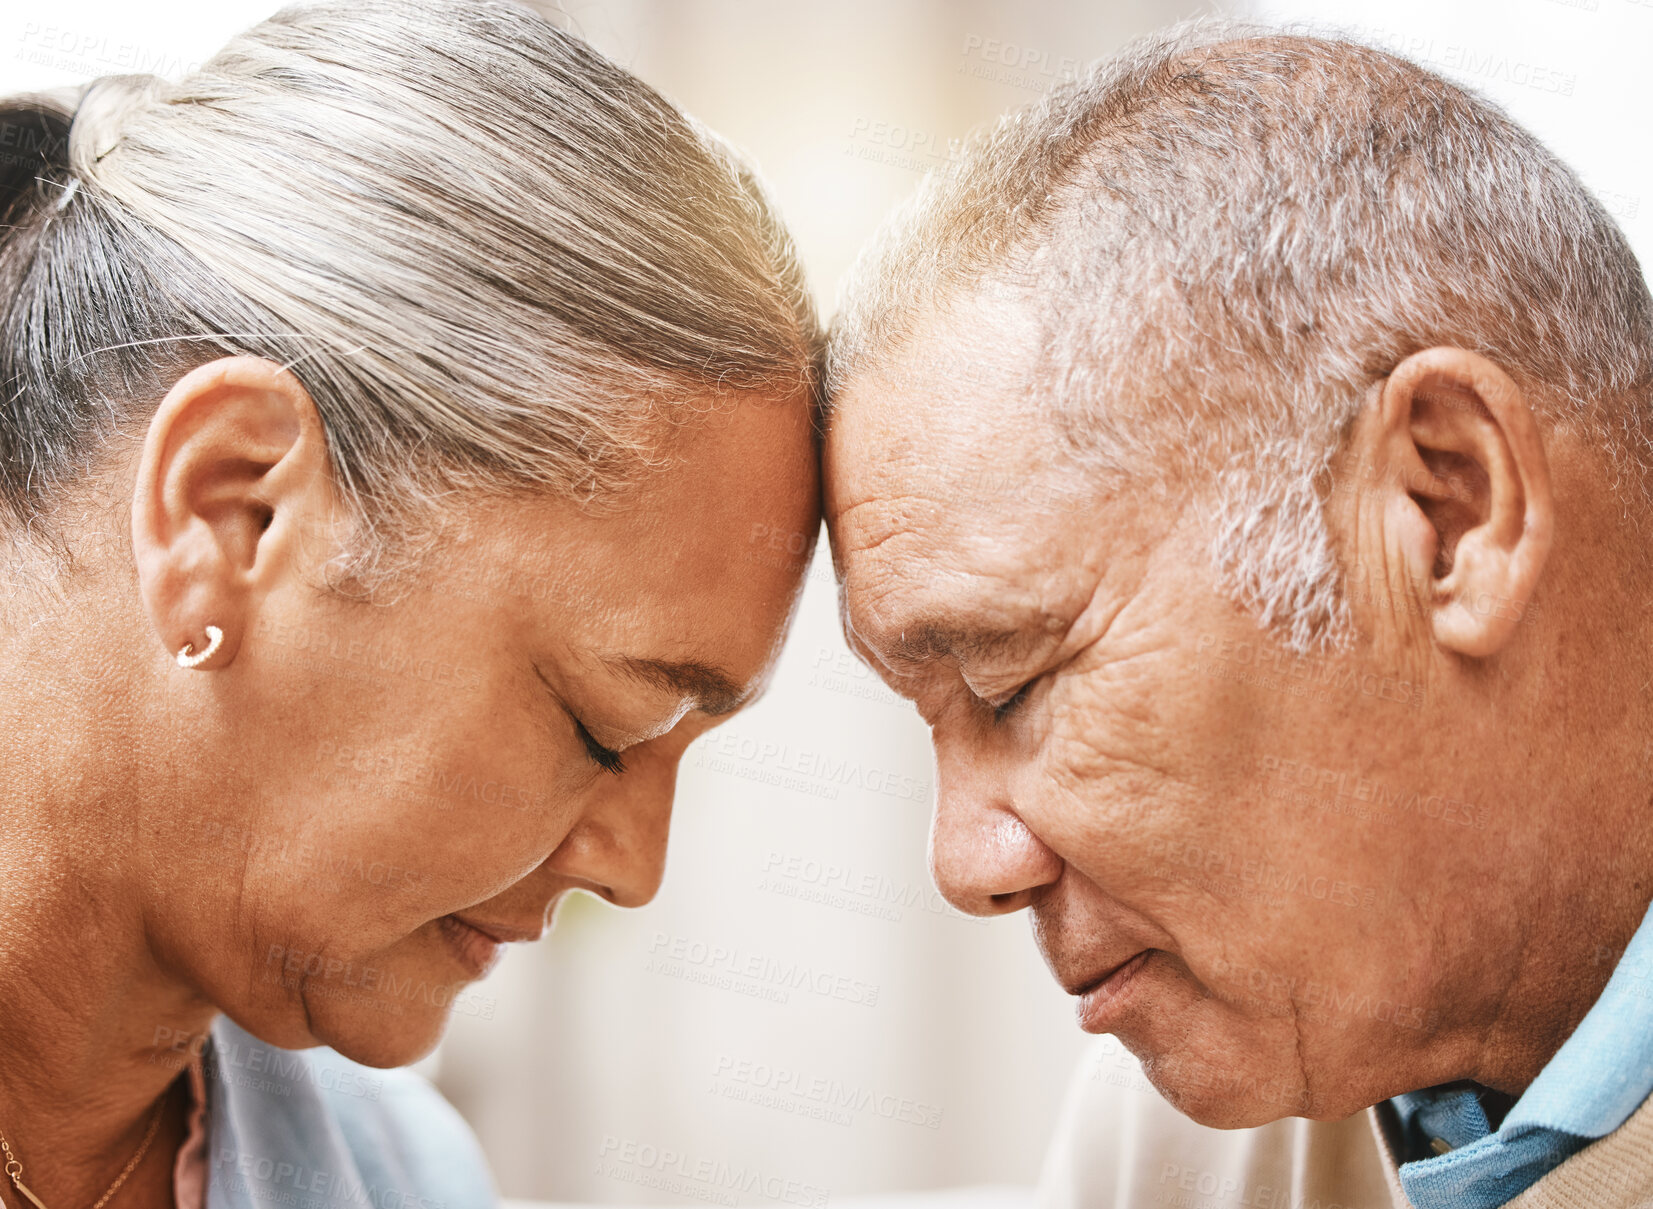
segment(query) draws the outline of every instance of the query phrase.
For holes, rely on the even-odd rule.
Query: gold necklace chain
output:
[[[163,1096],[161,1102],[156,1107],[141,1145],[112,1184],[94,1204],[91,1209],[102,1209],[123,1185],[144,1158],[156,1135],[167,1098]],[[4,1136],[0,1132],[0,1151],[5,1155],[4,1173],[9,1177],[19,1193],[38,1209],[46,1209],[45,1205],[22,1181],[23,1168]]]

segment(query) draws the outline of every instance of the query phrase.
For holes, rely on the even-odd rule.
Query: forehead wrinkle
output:
[[[1036,567],[958,567],[966,553],[925,549],[922,554],[899,554],[886,547],[872,557],[857,560],[855,574],[846,576],[840,591],[855,607],[844,612],[859,639],[886,664],[900,663],[916,667],[947,657],[960,663],[989,661],[1018,654],[1048,635],[1048,619],[1054,612],[1044,599],[1043,576]]]
[[[829,528],[836,543],[841,547],[844,558],[876,550],[886,542],[904,533],[917,534],[921,528],[934,525],[944,518],[945,510],[939,501],[918,491],[903,493],[871,490],[865,497],[837,508],[834,515],[828,518]],[[860,540],[851,546],[846,539],[853,532]]]

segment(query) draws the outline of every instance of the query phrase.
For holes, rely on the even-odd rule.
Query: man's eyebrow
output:
[[[1005,654],[1009,649],[1028,644],[1030,635],[1015,629],[976,629],[930,620],[920,620],[895,630],[884,651],[888,657],[901,662],[919,664],[939,658],[950,657],[960,661],[979,660]]]
[[[698,661],[676,661],[626,656],[610,656],[602,660],[605,664],[644,683],[694,699],[699,709],[708,715],[719,716],[731,713],[745,704],[751,693],[724,670]]]

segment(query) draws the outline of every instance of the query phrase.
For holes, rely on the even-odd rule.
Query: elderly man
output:
[[[1346,42],[1208,30],[1144,43],[990,131],[922,191],[856,270],[833,340],[826,502],[851,642],[931,725],[939,773],[931,867],[948,899],[978,915],[1030,909],[1036,939],[1088,1032],[1117,1035],[1165,1100],[1202,1125],[1235,1128],[1294,1116],[1336,1122],[1372,1105],[1394,1202],[1423,1208],[1640,1205],[1653,1196],[1653,924],[1653,622],[1648,524],[1653,517],[1653,305],[1625,239],[1568,168],[1490,104],[1403,60]],[[1177,1177],[1156,1200],[1195,1205],[1208,1189]],[[1180,1158],[1203,1173],[1193,1125]]]

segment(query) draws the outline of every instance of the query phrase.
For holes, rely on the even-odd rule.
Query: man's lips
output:
[[[1148,949],[1139,952],[1071,993],[1078,995],[1077,1015],[1080,1028],[1087,1033],[1100,1034],[1114,1031],[1129,1008],[1132,992],[1140,982],[1139,975],[1156,950]]]
[[[1061,984],[1065,992],[1071,996],[1082,996],[1095,989],[1112,978],[1127,966],[1150,950],[1143,950],[1129,956],[1115,964],[1089,976],[1076,979],[1061,979]]]

